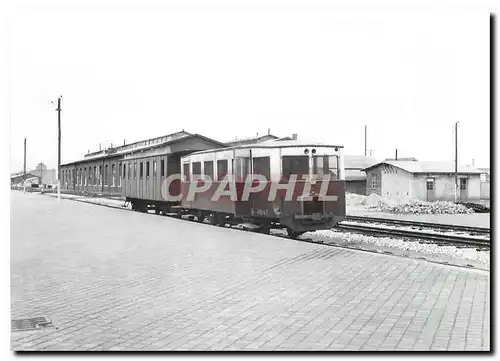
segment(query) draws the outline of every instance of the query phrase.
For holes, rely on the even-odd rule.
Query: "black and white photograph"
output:
[[[32,351],[122,351],[188,353],[370,352],[492,352],[491,214],[493,201],[494,58],[497,21],[492,2],[286,1],[91,1],[12,1],[4,17],[5,55],[4,169],[10,168],[10,189],[4,186],[4,312],[10,316],[9,351],[13,356]]]

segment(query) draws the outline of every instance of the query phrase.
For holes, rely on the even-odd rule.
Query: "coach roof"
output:
[[[303,147],[318,147],[341,148],[345,148],[340,145],[331,145],[314,142],[306,142],[294,140],[271,140],[266,142],[258,143],[241,145],[230,147],[212,149],[200,151],[192,153],[193,155],[224,151],[233,150],[247,149],[266,148],[280,148]]]

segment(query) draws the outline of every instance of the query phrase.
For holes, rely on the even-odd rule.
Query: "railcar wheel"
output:
[[[304,232],[295,231],[289,228],[287,228],[287,233],[289,237],[293,239],[297,239],[298,237],[304,233]]]
[[[268,225],[261,225],[261,226],[258,230],[259,233],[266,234],[270,234],[270,226]]]
[[[155,214],[158,215],[160,214],[160,209],[155,209]]]
[[[197,222],[201,223],[205,222],[204,221],[207,217],[207,215],[203,212],[199,212],[199,214],[197,216]]]

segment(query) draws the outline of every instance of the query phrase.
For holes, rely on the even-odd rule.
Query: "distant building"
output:
[[[34,170],[29,171],[29,173],[33,175],[41,178],[41,183],[44,184],[49,185],[53,185],[57,184],[57,173],[56,169],[47,169],[46,165],[44,163],[41,163],[37,164],[36,169]]]
[[[39,178],[35,175],[30,173],[23,174],[25,173],[20,172],[22,173],[11,174],[10,180],[11,178],[11,185],[16,185],[21,183],[31,181],[28,183],[34,182],[34,178]]]
[[[366,168],[377,163],[376,159],[372,157],[359,155],[344,155],[344,167],[345,171],[346,191],[350,193],[354,193],[364,195],[366,195],[366,182],[367,176],[364,170]]]
[[[367,194],[375,193],[382,196],[400,196],[405,195],[428,201],[442,200],[453,201],[455,190],[455,166],[454,162],[444,162],[404,161],[386,160],[364,169],[367,175],[367,181],[366,190]],[[482,171],[470,166],[458,166],[458,180],[459,188],[457,191],[457,200],[462,201],[474,201],[480,199],[480,176]]]

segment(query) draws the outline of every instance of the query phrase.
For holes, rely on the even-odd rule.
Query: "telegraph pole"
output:
[[[367,125],[365,125],[365,148],[364,155],[367,156]]]
[[[455,125],[455,203],[457,199],[458,187],[458,122],[456,122]]]
[[[58,113],[58,164],[57,169],[58,193],[57,197],[58,201],[59,204],[60,202],[60,188],[61,184],[60,179],[60,174],[61,154],[61,100],[62,96],[61,95],[58,99],[58,106],[56,110]]]

